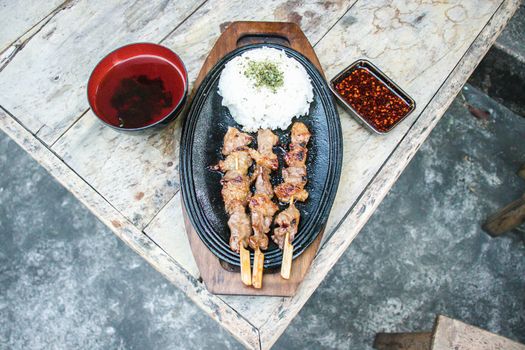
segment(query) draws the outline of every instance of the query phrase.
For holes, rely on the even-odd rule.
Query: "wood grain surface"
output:
[[[411,124],[402,140],[393,150],[387,160],[364,189],[355,204],[349,211],[344,220],[322,246],[312,264],[311,270],[316,272],[306,276],[295,297],[285,299],[277,308],[280,312],[272,312],[262,326],[258,327],[261,334],[261,347],[268,350],[277,340],[290,322],[298,313],[340,257],[345,251],[376,209],[430,133],[446,111],[482,58],[492,45],[520,4],[521,0],[508,0],[502,2],[486,20],[484,27],[479,32],[456,65],[451,70],[427,105],[423,108],[415,123]]]
[[[0,127],[27,151],[125,242],[193,300],[201,308],[249,348],[270,348],[306,302],[361,229],[436,124],[460,89],[521,2],[517,0],[452,0],[447,2],[402,0],[369,2],[362,0],[338,0],[327,2],[274,0],[270,3],[253,0],[206,0],[191,2],[134,1],[130,2],[74,0],[42,22],[35,13],[25,23],[38,23],[0,55],[0,105],[9,112],[0,114]],[[88,75],[96,62],[107,52],[125,43],[138,40],[160,42],[179,54],[186,63],[191,86],[210,49],[228,23],[237,20],[292,21],[299,24],[312,43],[328,78],[357,58],[369,58],[416,99],[418,109],[388,136],[380,137],[367,133],[344,112],[340,111],[344,137],[344,163],[339,191],[326,229],[323,243],[308,274],[294,297],[234,296],[217,296],[208,292],[198,280],[198,271],[189,250],[188,238],[182,232],[183,220],[178,182],[178,153],[173,141],[178,139],[181,126],[177,122],[162,130],[140,134],[126,135],[102,126],[87,108],[84,90]],[[119,182],[105,180],[119,175]]]
[[[246,286],[241,281],[239,271],[216,258],[204,244],[191,224],[183,207],[185,227],[196,263],[199,268],[200,275],[208,290],[213,294],[242,295],[289,296],[293,296],[304,277],[318,249],[322,236],[322,231],[307,249],[293,261],[290,279],[284,280],[277,271],[270,273],[266,270],[263,276],[263,285],[261,289]],[[206,59],[193,87],[195,91],[211,69],[226,55],[237,48],[253,43],[279,43],[288,46],[301,53],[311,61],[322,74],[322,68],[313,49],[305,35],[296,24],[283,22],[260,22],[238,21],[228,25],[215,44]]]
[[[48,17],[48,15],[53,14],[55,9],[65,1],[63,0],[38,1],[28,0],[20,0],[16,1],[6,0],[0,0],[0,21],[2,28],[0,31],[0,53],[19,38],[23,37],[25,33],[29,31],[40,22]],[[18,46],[23,45],[23,41],[19,41]]]
[[[436,320],[433,333],[430,350],[448,350],[452,349],[457,350],[525,350],[525,345],[516,342],[509,339],[487,331],[445,316],[439,315]]]
[[[166,210],[172,206],[167,204],[179,191],[178,145],[180,136],[181,125],[178,120],[164,128],[130,134],[118,132],[101,124],[91,110],[77,115],[69,121],[70,128],[52,145],[53,150],[73,169],[139,228],[143,229],[164,209],[166,218],[161,220],[168,224],[170,217],[176,217],[175,221],[183,221]],[[302,16],[301,27],[312,43],[318,42],[346,11],[355,0],[342,0],[332,1],[327,11],[326,5],[313,0],[294,2],[283,0],[272,1],[272,6],[253,0],[209,0],[192,15],[180,24],[172,20],[175,30],[159,42],[177,53],[182,59],[187,69],[191,89],[206,58],[225,26],[235,20],[254,20],[287,21],[294,14]],[[83,64],[83,69],[70,71],[68,79],[79,82],[86,78],[96,61],[89,57],[90,64]],[[48,102],[56,104],[72,115],[73,102],[64,105],[60,94]],[[37,75],[46,88],[53,89],[53,77],[45,71]],[[119,182],[106,181],[122,169],[127,169]],[[66,41],[56,43],[56,51],[61,54],[70,44]],[[81,35],[91,37],[95,43],[99,32],[83,31]],[[26,100],[35,99],[37,95],[33,88],[26,91]],[[22,50],[10,65],[20,60],[29,61]],[[35,81],[35,75],[19,74],[18,78]],[[113,34],[115,42],[119,36],[126,37],[129,33],[119,31]],[[64,52],[69,60],[74,60],[75,52]],[[83,98],[80,102],[87,108],[83,89],[81,92]],[[15,113],[24,119],[29,117],[22,113]],[[45,120],[50,110],[40,117]],[[22,100],[12,106],[17,109]],[[5,81],[15,77],[9,74]],[[89,58],[80,56],[82,61]],[[172,235],[168,229],[166,235]],[[164,234],[158,231],[156,236]],[[166,15],[163,11],[160,16]]]

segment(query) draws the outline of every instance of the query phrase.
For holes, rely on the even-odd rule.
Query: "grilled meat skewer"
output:
[[[293,202],[294,200],[305,201],[308,197],[308,193],[304,188],[307,181],[306,165],[305,164],[308,151],[306,147],[311,135],[306,125],[300,122],[295,122],[292,127],[291,134],[291,141],[289,146],[289,150],[285,156],[285,160],[288,167],[282,170],[282,175],[284,182],[275,188],[275,193],[281,202],[286,202],[290,203],[288,208],[278,214],[275,220],[276,227],[273,232],[272,239],[281,249],[285,248],[286,244],[291,244],[297,232],[300,219],[300,213]],[[288,242],[285,241],[288,237]]]
[[[273,220],[273,216],[278,209],[278,206],[265,194],[255,194],[250,200],[249,206],[251,213],[251,223],[254,234],[249,239],[249,243],[251,248],[255,249],[259,248],[263,250],[266,250],[268,246],[268,238],[267,234],[270,230],[270,226]]]
[[[252,178],[254,182],[255,186],[255,193],[262,194],[266,194],[269,198],[273,198],[274,194],[273,186],[271,185],[270,178],[271,170],[267,168],[261,166],[257,166]]]
[[[244,133],[233,127],[229,127],[227,132],[224,137],[224,141],[222,150],[222,154],[226,156],[230,154],[235,151],[244,150],[248,150],[248,146],[253,140],[251,136],[245,133]]]
[[[272,238],[277,245],[278,245],[280,249],[284,249],[285,239],[288,232],[290,242],[292,242],[297,232],[300,218],[300,214],[299,210],[295,206],[293,202],[288,206],[289,207],[281,212],[276,216],[275,223],[277,226],[274,230],[274,235],[273,233]]]
[[[256,164],[272,171],[277,170],[278,166],[278,160],[277,155],[273,151],[273,147],[278,143],[278,138],[271,130],[267,129],[259,129],[257,139],[258,146],[258,150],[251,149],[249,150],[251,157],[255,160]]]
[[[291,197],[299,201],[305,201],[308,197],[308,192],[303,188],[306,184],[306,167],[305,163],[308,152],[306,146],[309,141],[311,134],[305,124],[299,122],[295,122],[292,127],[291,134],[291,141],[289,146],[289,150],[285,156],[285,161],[288,166],[287,168],[283,169],[282,174],[284,182],[275,188],[275,194],[280,201],[284,203],[289,203]]]
[[[249,168],[253,162],[248,151],[248,146],[252,141],[252,136],[241,132],[235,128],[230,127],[224,137],[224,141],[222,153],[227,156],[225,160],[221,161],[211,168],[225,173],[221,181],[222,187],[221,193],[225,204],[225,210],[229,216],[228,225],[230,229],[230,247],[233,251],[240,252],[242,246],[247,247],[252,232],[251,227],[250,219],[246,211],[246,207],[250,199],[250,179],[247,174]]]
[[[257,141],[258,145],[258,150],[250,150],[250,154],[256,162],[256,170],[254,174],[255,188],[255,193],[250,200],[249,205],[251,213],[252,227],[254,233],[249,240],[250,246],[255,250],[258,248],[266,250],[268,246],[268,238],[267,234],[270,230],[270,226],[272,222],[274,214],[278,210],[278,206],[270,199],[273,197],[273,190],[270,181],[270,172],[278,168],[278,161],[277,157],[273,151],[273,147],[278,143],[278,138],[270,129],[262,129],[258,131]]]
[[[252,165],[253,161],[248,151],[246,150],[240,150],[238,151],[233,151],[227,156],[225,160],[221,160],[218,164],[210,167],[213,170],[219,171],[223,173],[230,171],[237,171],[243,174],[247,174],[249,167]]]
[[[249,240],[250,247],[254,249],[254,260],[252,285],[256,288],[262,288],[262,283],[264,260],[264,255],[260,250],[266,250],[268,246],[268,238],[267,234],[270,230],[270,226],[272,222],[274,214],[278,210],[278,206],[271,200],[273,196],[273,189],[270,180],[270,173],[278,168],[278,158],[273,152],[273,147],[278,143],[278,138],[270,129],[262,129],[258,131],[257,141],[258,145],[258,150],[250,149],[250,155],[256,162],[256,170],[253,176],[255,184],[255,193],[250,200],[249,205],[251,213],[252,227],[254,233]]]

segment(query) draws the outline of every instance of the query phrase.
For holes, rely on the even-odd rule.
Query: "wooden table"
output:
[[[28,0],[14,1],[1,0],[0,62],[0,127],[29,153],[118,236],[248,348],[269,348],[283,332],[362,228],[447,108],[518,6],[519,0],[386,1],[338,0],[328,2],[308,1],[223,1],[219,0],[153,1],[86,0],[40,2]],[[178,173],[178,139],[180,135],[180,123],[176,122],[163,129],[134,134],[119,133],[99,123],[87,106],[86,83],[92,68],[108,51],[127,43],[141,41],[159,42],[177,52],[187,65],[190,81],[194,80],[208,52],[224,27],[232,20],[264,20],[293,21],[299,24],[315,48],[328,79],[357,58],[369,58],[416,100],[417,110],[388,136],[376,136],[363,129],[343,111],[339,109],[344,137],[344,164],[338,193],[327,227],[323,244],[296,296],[290,298],[219,296],[210,294],[199,280],[199,273],[189,249],[183,226]]]
[[[373,347],[378,350],[418,350],[422,349],[431,350],[525,350],[525,345],[516,342],[501,336],[443,315],[437,315],[432,332],[391,333],[377,333]]]

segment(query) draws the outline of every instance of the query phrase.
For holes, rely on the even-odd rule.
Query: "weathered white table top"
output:
[[[199,306],[249,348],[270,348],[350,244],[389,190],[519,5],[520,0],[457,0],[441,1],[409,0],[257,1],[190,0],[182,1],[159,1],[80,0],[39,2],[28,0],[16,1],[0,0],[2,28],[0,34],[0,128],[24,148],[121,238]],[[338,194],[331,213],[323,244],[296,296],[292,298],[218,296],[210,294],[202,284],[185,235],[180,204],[178,155],[179,121],[163,129],[133,134],[119,133],[99,123],[88,107],[85,90],[89,74],[99,60],[110,51],[129,42],[146,41],[162,43],[180,55],[187,66],[190,82],[194,80],[206,56],[225,25],[233,20],[260,20],[293,21],[299,24],[313,45],[329,79],[357,58],[369,58],[416,100],[417,110],[388,136],[375,136],[363,129],[343,111],[339,109],[344,137],[344,163]]]

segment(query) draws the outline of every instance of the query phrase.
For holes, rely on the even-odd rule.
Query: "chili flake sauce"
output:
[[[352,66],[348,71],[337,79],[333,84],[334,89],[347,104],[351,106],[356,113],[378,132],[383,133],[387,132],[393,128],[396,124],[414,109],[414,104],[408,98],[402,98],[399,93],[395,91],[393,86],[391,86],[378,77],[376,73],[372,71],[372,67],[365,64],[358,64]]]

